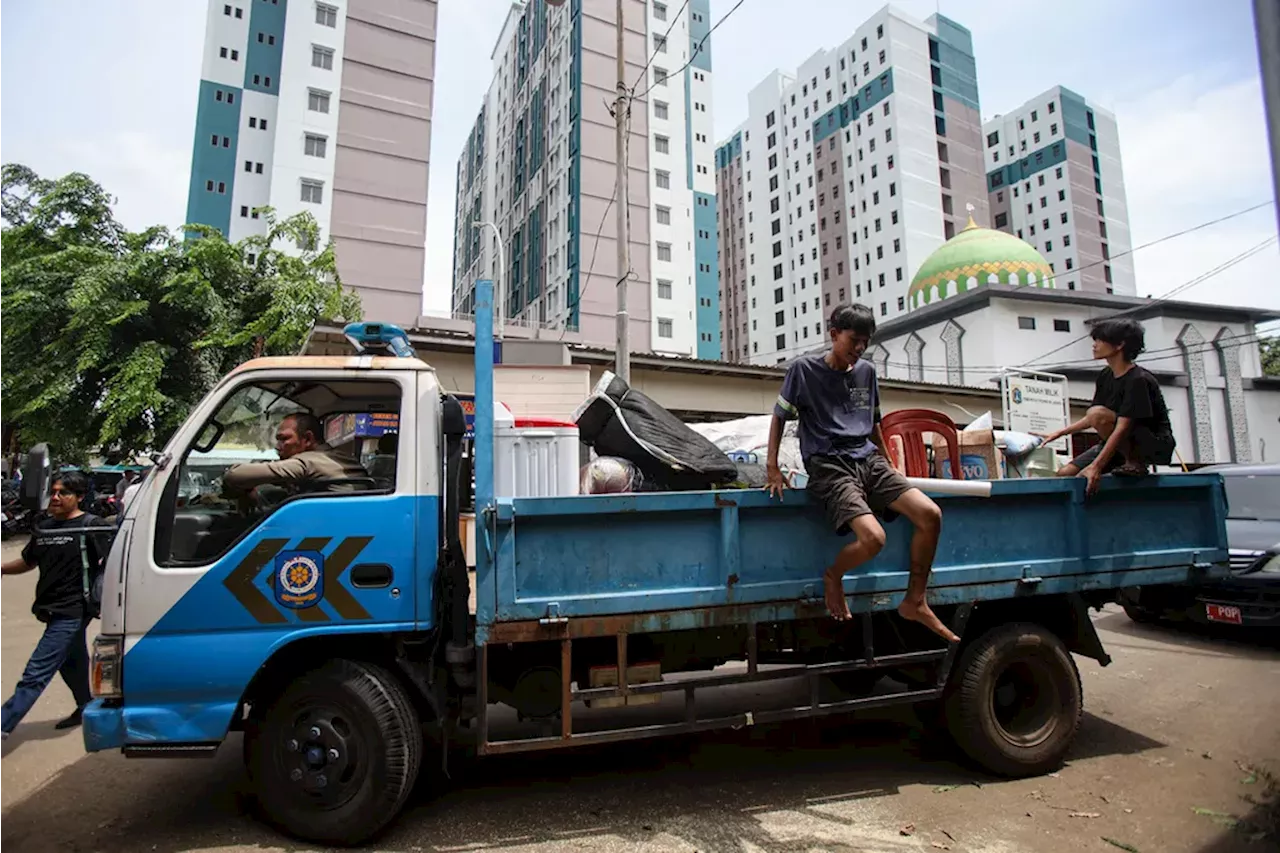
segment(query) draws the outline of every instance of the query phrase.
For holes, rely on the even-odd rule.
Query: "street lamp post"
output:
[[[472,224],[472,228],[481,229],[487,227],[493,230],[495,239],[498,245],[499,260],[497,273],[492,276],[497,297],[495,301],[498,315],[497,334],[497,339],[501,341],[504,337],[506,313],[506,294],[502,279],[506,269],[506,260],[505,245],[498,227],[491,221],[477,221]]]

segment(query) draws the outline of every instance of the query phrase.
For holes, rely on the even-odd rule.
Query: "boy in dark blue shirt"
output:
[[[773,414],[767,456],[767,489],[779,497],[785,484],[777,460],[785,420],[797,418],[800,447],[809,479],[807,490],[823,504],[829,522],[840,536],[852,531],[857,540],[844,547],[824,574],[825,601],[832,616],[841,622],[852,618],[843,590],[843,576],[876,556],[885,544],[885,531],[875,514],[890,511],[909,518],[915,529],[910,548],[909,588],[897,612],[906,619],[920,623],[952,643],[960,639],[933,613],[926,600],[927,585],[940,534],[941,512],[936,504],[889,465],[881,429],[877,378],[873,364],[861,359],[876,328],[871,309],[858,304],[836,307],[830,318],[831,349],[824,354],[801,357],[789,367]]]

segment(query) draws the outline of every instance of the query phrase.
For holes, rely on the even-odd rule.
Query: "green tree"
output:
[[[1264,374],[1270,376],[1280,376],[1280,335],[1259,339],[1262,368]]]
[[[316,319],[359,320],[360,300],[339,281],[332,244],[319,247],[317,222],[307,213],[279,221],[269,208],[262,211],[267,234],[230,243],[215,229],[190,224],[184,241],[162,226],[130,233],[113,217],[111,196],[88,176],[76,172],[56,180],[43,179],[25,165],[5,164],[0,189],[0,250],[4,261],[0,279],[3,320],[2,410],[7,424],[18,429],[23,446],[47,440],[62,458],[83,460],[93,447],[124,456],[161,446],[214,383],[234,366],[255,355],[297,354]]]

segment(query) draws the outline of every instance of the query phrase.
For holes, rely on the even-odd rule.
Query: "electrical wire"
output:
[[[683,12],[688,5],[689,0],[684,0],[680,8],[672,18],[667,29],[662,38],[662,43],[664,46],[668,43],[670,35],[677,21],[679,21]],[[648,69],[657,55],[658,51],[657,44],[653,48],[648,60],[637,79],[630,89],[632,95],[643,80]]]
[[[1069,271],[1071,275],[1100,266],[1112,264],[1116,260],[1133,254],[1138,251],[1193,233],[1250,213],[1275,203],[1273,199],[1269,199],[1246,208],[1164,236],[1115,254],[1103,259],[1081,266]],[[1034,245],[1031,241],[1025,241]]]
[[[1184,349],[1181,344],[1143,352],[1139,357],[1142,364],[1164,361],[1184,355],[1194,355],[1217,351],[1218,345],[1212,341],[1206,341],[1201,345]],[[1234,336],[1229,344],[1240,346],[1272,340],[1280,340],[1280,334],[1270,335],[1255,334]],[[962,366],[963,373],[984,376],[999,375],[1009,368],[976,367]],[[1097,359],[1083,359],[1052,365],[1052,369],[1078,369],[1097,364]],[[917,368],[908,362],[889,360],[874,363],[909,369]],[[941,372],[947,369],[947,365],[922,365],[917,369]]]
[[[677,70],[667,75],[667,79],[678,75],[691,66],[693,61],[701,51],[706,42],[719,27],[742,6],[745,0],[740,0],[723,16],[719,19],[691,50],[689,60]],[[656,81],[638,95],[632,95],[633,99],[642,99],[659,83]]]
[[[1270,244],[1276,241],[1276,237],[1272,236],[1206,272],[1177,287],[1160,297],[1142,305],[1133,307],[1099,319],[1115,319],[1149,309],[1153,306],[1161,304],[1219,274],[1265,249]],[[1028,367],[1037,363],[1054,354],[1090,337],[1087,333],[1019,365],[1023,367]]]
[[[1168,294],[1140,305],[1095,320],[1113,319],[1149,309],[1218,275],[1258,253],[1277,240],[1277,236],[1271,236],[1213,268],[1172,289]],[[1019,365],[988,365],[964,366],[964,372],[986,375],[996,375],[1007,369],[1019,367],[1029,367],[1047,357],[1089,338],[1091,334],[1087,333]],[[920,365],[923,370],[946,371],[947,364]],[[1092,364],[1092,359],[1060,363],[1057,367]],[[1156,352],[1181,351],[1181,345],[1144,353],[1147,358]],[[913,367],[909,364],[889,361],[890,366]],[[1268,340],[1268,336],[1254,336],[1254,340]]]

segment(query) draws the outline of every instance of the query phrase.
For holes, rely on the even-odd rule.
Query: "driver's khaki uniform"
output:
[[[242,464],[230,467],[223,475],[224,487],[237,491],[246,491],[262,485],[276,485],[288,488],[311,482],[320,486],[320,491],[353,491],[358,485],[348,482],[335,483],[330,488],[323,488],[324,481],[357,479],[368,480],[370,474],[354,459],[338,453],[327,444],[320,444],[313,450],[305,451],[285,460]]]

